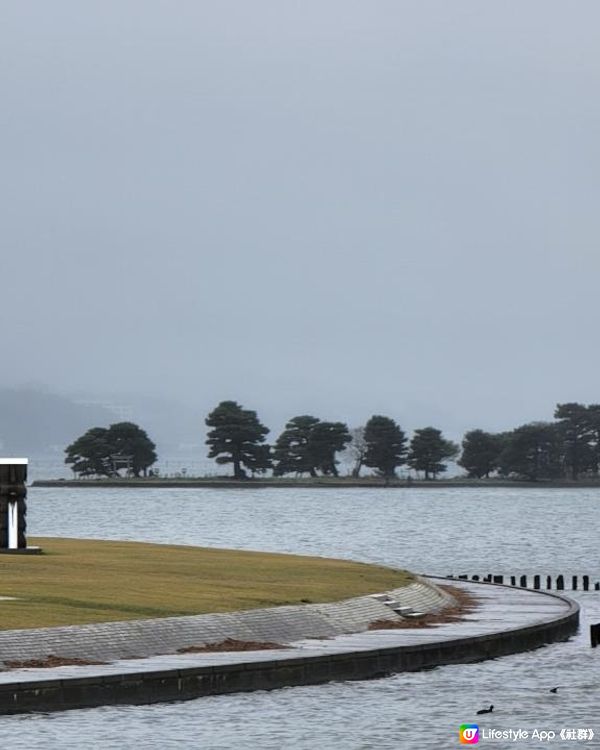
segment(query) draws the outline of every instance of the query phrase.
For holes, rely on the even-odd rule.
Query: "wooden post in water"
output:
[[[511,576],[510,579],[511,583],[509,584],[512,586],[516,586],[516,578],[515,576]]]
[[[556,589],[559,590],[564,590],[564,579],[563,575],[559,575],[556,579]]]
[[[480,579],[479,575],[473,575],[471,578],[471,580],[475,581],[479,581]]]
[[[546,585],[548,590],[551,590],[552,586],[552,580],[551,576],[547,576],[546,581]]]
[[[521,575],[520,580],[520,586],[526,588],[527,586],[527,576],[525,575]]]
[[[596,591],[600,591],[600,582],[596,582],[594,586],[594,588]]]
[[[597,646],[600,641],[600,623],[590,625],[590,635],[591,647],[594,648]]]
[[[584,592],[589,590],[589,577],[588,575],[584,575],[583,577],[582,575],[582,582]]]
[[[504,582],[504,576],[502,575],[494,575],[493,578],[493,582],[497,584],[503,584]]]
[[[578,581],[577,576],[572,576],[572,590],[576,591],[578,586]]]
[[[541,587],[540,575],[534,575],[534,580],[533,585],[534,589],[539,590]]]

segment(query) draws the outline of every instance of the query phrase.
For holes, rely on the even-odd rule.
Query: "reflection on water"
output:
[[[154,490],[30,490],[30,533],[129,539],[300,552],[375,561],[433,573],[463,572],[585,574],[600,579],[594,516],[600,490],[467,490],[458,488],[435,490]],[[450,666],[423,673],[396,675],[386,679],[209,698],[179,704],[94,709],[47,716],[6,717],[0,720],[3,741],[12,748],[124,748],[349,748],[458,748],[458,725],[476,721],[475,710],[494,703],[494,715],[481,717],[482,727],[558,729],[592,727],[600,737],[600,722],[594,719],[600,696],[600,649],[589,649],[588,622],[600,622],[600,593],[574,594],[583,606],[582,631],[570,642],[475,665]],[[496,748],[514,747],[516,743],[486,742]],[[539,742],[519,742],[518,747],[538,747]],[[548,691],[558,684],[556,696]],[[586,742],[567,745],[594,746]]]

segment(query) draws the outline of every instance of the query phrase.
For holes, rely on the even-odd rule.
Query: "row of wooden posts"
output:
[[[491,583],[504,584],[506,578],[506,583],[512,586],[519,586],[523,588],[532,588],[536,590],[542,589],[543,577],[535,574],[532,578],[532,585],[528,586],[528,575],[514,576],[495,575],[489,574],[487,576],[471,575],[460,575],[456,576],[452,574],[447,576],[447,578],[455,578],[461,580],[481,581]],[[588,591],[593,590],[600,591],[600,581],[596,581],[591,586],[590,576],[584,575],[579,577],[575,575],[571,577],[571,590],[578,590],[580,579],[582,591]],[[559,574],[554,580],[554,587],[552,576],[545,576],[545,588],[548,590],[565,590],[565,577]]]
[[[489,574],[483,577],[476,575],[469,576],[464,574],[456,576],[452,574],[446,577],[452,579],[479,581],[490,583],[504,584],[505,580],[505,576]],[[596,648],[600,643],[600,623],[590,625],[590,642],[592,648]],[[555,579],[555,590],[565,590],[565,579],[563,575],[558,575]],[[590,591],[590,577],[584,574],[581,578],[581,587],[583,591]],[[532,588],[538,590],[542,589],[542,577],[539,575],[533,575]],[[523,588],[528,588],[528,575],[520,575],[518,585]],[[578,590],[578,576],[571,576],[571,587],[573,591]],[[517,586],[517,576],[506,576],[507,581],[510,579],[510,586]],[[550,590],[553,588],[551,576],[546,576],[546,589]],[[593,590],[600,591],[600,582],[594,582],[593,586]]]

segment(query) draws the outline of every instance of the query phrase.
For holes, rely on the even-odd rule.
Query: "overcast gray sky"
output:
[[[131,393],[164,396],[208,409],[223,398],[235,398],[274,425],[300,412],[359,423],[374,412],[390,414],[413,428],[432,423],[451,431],[469,427],[504,428],[537,418],[550,418],[556,401],[600,402],[599,298],[600,5],[597,1],[437,0],[251,0],[2,1],[0,8],[0,81],[2,249],[2,384],[42,383],[62,392]]]

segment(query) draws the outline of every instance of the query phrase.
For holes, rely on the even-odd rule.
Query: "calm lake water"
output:
[[[586,574],[600,581],[596,512],[600,504],[600,489],[432,489],[264,490],[29,490],[29,534],[121,539],[305,553],[383,563],[427,573]],[[496,712],[479,725],[499,729],[530,729],[593,728],[600,739],[600,719],[596,718],[600,697],[600,649],[589,649],[588,622],[600,622],[600,593],[574,594],[583,606],[582,633],[571,641],[528,653],[472,665],[450,666],[423,673],[398,675],[379,680],[207,698],[185,703],[72,711],[60,714],[0,718],[1,737],[8,748],[78,748],[296,748],[300,750],[336,748],[457,748],[459,724],[476,722],[475,710],[493,703]],[[479,744],[497,748],[561,745],[536,741],[512,742],[485,740]],[[564,746],[600,747],[594,742],[565,742]],[[559,685],[559,693],[551,695],[549,688]]]

